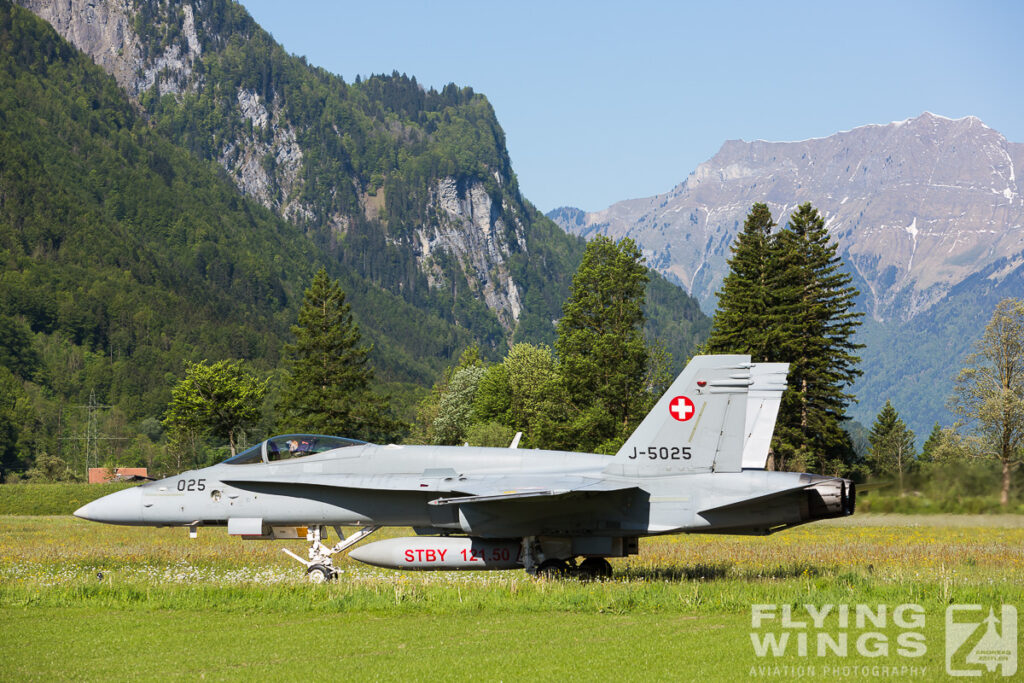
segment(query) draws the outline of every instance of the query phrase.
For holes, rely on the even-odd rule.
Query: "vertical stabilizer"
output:
[[[748,469],[765,469],[766,463],[783,392],[786,388],[786,379],[789,363],[758,363],[751,366],[751,375],[753,382],[748,391],[745,426],[745,438],[742,461],[742,467]]]
[[[639,474],[698,472],[737,472],[741,470],[745,430],[747,391],[751,381],[749,356],[727,355],[694,357],[615,456],[625,463],[634,463]]]

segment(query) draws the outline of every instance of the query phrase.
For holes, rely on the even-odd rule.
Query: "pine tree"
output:
[[[288,367],[288,374],[278,407],[283,431],[312,432],[384,441],[401,427],[387,411],[386,399],[372,391],[373,369],[367,361],[371,347],[361,345],[361,335],[340,285],[328,277],[325,269],[321,268],[306,291],[296,326],[291,327],[296,343],[285,345],[284,353]]]
[[[869,436],[870,447],[867,457],[873,474],[897,474],[899,490],[901,497],[904,491],[904,477],[916,460],[915,435],[910,431],[888,399],[877,416]]]
[[[790,363],[788,381],[790,388],[783,397],[773,445],[776,456],[791,469],[805,469],[813,465],[820,473],[836,474],[848,468],[853,456],[849,438],[840,426],[846,407],[855,398],[844,390],[862,373],[856,366],[860,359],[854,354],[861,345],[854,342],[853,337],[863,314],[853,310],[857,289],[851,285],[851,276],[840,269],[841,259],[836,255],[837,245],[831,242],[823,220],[810,203],[804,203],[793,213],[787,226],[776,235],[773,250],[775,254],[770,300],[771,359]]]
[[[715,314],[713,330],[703,350],[713,353],[749,353],[755,361],[790,362],[789,389],[784,395],[773,441],[773,463],[777,469],[803,470],[813,468],[822,473],[837,474],[850,470],[855,458],[850,438],[840,426],[847,404],[854,398],[843,390],[859,375],[853,339],[861,314],[852,311],[857,290],[850,285],[851,277],[840,269],[840,260],[817,211],[808,202],[797,209],[784,229],[772,235],[774,223],[766,204],[754,204],[732,249],[730,270],[719,293],[719,307]]]
[[[773,354],[769,343],[772,284],[773,240],[771,230],[776,225],[766,204],[755,203],[748,214],[743,229],[731,246],[732,255],[728,263],[730,270],[723,281],[722,288],[718,293],[718,307],[714,315],[712,330],[703,350],[707,353],[731,353],[750,354],[753,361],[767,361]]]
[[[921,462],[934,462],[939,459],[937,456],[939,451],[945,440],[945,433],[937,421],[933,427],[922,448],[921,454],[918,459]]]
[[[650,402],[645,387],[649,351],[643,338],[645,289],[648,279],[641,252],[631,239],[626,238],[618,242],[601,235],[587,244],[582,261],[574,277],[558,328],[556,347],[561,376],[574,412],[578,415],[589,415],[585,430],[575,429],[577,446],[586,450],[611,448],[635,427]]]

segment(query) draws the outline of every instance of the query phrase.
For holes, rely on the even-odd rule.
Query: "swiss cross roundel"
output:
[[[695,408],[693,403],[687,396],[677,396],[670,401],[669,407],[669,411],[673,418],[679,421],[687,421],[695,414]]]

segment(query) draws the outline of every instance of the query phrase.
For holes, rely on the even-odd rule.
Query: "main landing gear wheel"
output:
[[[537,569],[536,576],[548,579],[561,579],[567,576],[569,569],[568,563],[564,560],[552,559],[548,559],[541,563]]]
[[[579,566],[579,570],[584,577],[600,579],[606,579],[612,577],[612,567],[609,561],[605,558],[594,557],[584,559]]]
[[[328,582],[334,580],[335,576],[334,571],[330,568],[322,564],[311,564],[306,571],[310,582],[318,584]]]

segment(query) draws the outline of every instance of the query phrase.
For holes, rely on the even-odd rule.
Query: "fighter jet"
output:
[[[610,558],[637,554],[639,537],[683,533],[769,534],[811,521],[854,514],[855,483],[841,478],[764,469],[789,365],[753,363],[747,355],[695,356],[615,455],[524,449],[496,448],[375,444],[332,436],[295,434],[273,437],[217,465],[122,490],[81,507],[74,514],[80,518],[113,524],[188,527],[193,538],[201,526],[226,526],[229,534],[251,539],[306,539],[310,544],[308,558],[283,550],[304,565],[311,580],[324,582],[338,575],[331,559],[384,526],[412,527],[417,535],[365,544],[349,552],[352,559],[382,567],[422,570],[524,569],[533,575],[599,577],[611,575]],[[334,528],[340,540],[332,547],[326,544],[328,526]],[[359,527],[346,539],[342,527]]]

